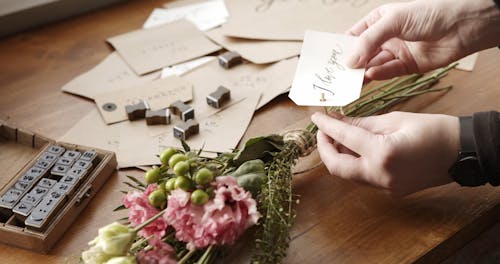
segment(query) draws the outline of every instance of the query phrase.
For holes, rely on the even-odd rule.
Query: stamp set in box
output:
[[[115,154],[111,152],[73,144],[58,142],[7,124],[0,120],[0,185],[0,237],[0,241],[7,244],[39,252],[48,252],[67,229],[74,221],[115,169],[117,164]]]

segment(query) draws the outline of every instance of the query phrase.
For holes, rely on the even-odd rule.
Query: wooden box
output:
[[[115,154],[111,152],[78,145],[57,142],[39,135],[11,126],[0,120],[0,242],[38,252],[47,253],[79,215],[100,188],[114,171],[117,165]],[[32,170],[38,168],[41,160],[52,158],[49,150],[60,149],[66,151],[60,156],[56,156],[54,163],[39,178],[32,181],[23,181]],[[82,154],[74,158],[67,172],[57,173],[56,166],[62,162],[66,154],[78,153]],[[67,176],[73,168],[75,172],[81,172],[80,178]],[[37,193],[48,193],[38,199]],[[16,202],[16,207],[10,210],[10,206]],[[19,197],[23,196],[16,201],[11,197]],[[65,167],[61,165],[59,169],[64,171]],[[63,148],[51,148],[58,145]],[[32,211],[23,211],[28,208]],[[90,161],[84,160],[86,156]],[[77,167],[81,165],[88,168]],[[24,188],[24,191],[17,191]],[[70,180],[74,182],[64,182]],[[37,219],[40,215],[44,216]]]

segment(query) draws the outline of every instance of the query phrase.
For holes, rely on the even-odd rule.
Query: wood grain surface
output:
[[[292,242],[285,263],[377,263],[440,262],[452,255],[448,262],[453,263],[464,259],[475,260],[472,252],[478,248],[496,248],[490,243],[500,243],[487,237],[499,237],[500,228],[495,226],[472,243],[470,241],[499,220],[500,189],[487,186],[476,188],[461,188],[454,184],[428,190],[403,198],[392,198],[376,190],[331,176],[322,165],[308,172],[294,176],[294,191],[301,196],[301,203],[297,205],[298,217],[292,232]],[[111,52],[111,47],[104,41],[108,37],[140,28],[154,7],[160,7],[164,2],[139,0],[117,5],[0,40],[0,119],[54,139],[62,135],[95,106],[91,101],[62,92],[60,88],[71,79],[93,67]],[[444,95],[426,95],[399,106],[402,110],[419,112],[464,115],[483,110],[500,109],[499,68],[500,51],[496,48],[481,52],[474,72],[453,71],[441,83],[454,85],[454,89]],[[0,263],[77,263],[82,249],[96,234],[99,227],[123,216],[123,213],[110,213],[119,204],[125,175],[142,175],[139,170],[124,170],[114,174],[48,255],[43,255],[0,244]],[[281,96],[255,114],[244,138],[278,132],[285,127],[305,123],[311,113],[320,109],[309,107],[297,107],[285,96]],[[228,261],[232,263],[244,262],[247,258],[241,249],[248,249],[248,243],[238,243]],[[310,157],[299,162],[298,168],[311,168],[320,162],[316,152]]]

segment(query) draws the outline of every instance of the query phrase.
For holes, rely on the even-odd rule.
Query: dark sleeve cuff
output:
[[[485,181],[495,186],[500,185],[500,113],[494,111],[489,112],[479,112],[474,114],[472,118],[472,122],[473,138],[479,161],[481,170],[481,174]]]

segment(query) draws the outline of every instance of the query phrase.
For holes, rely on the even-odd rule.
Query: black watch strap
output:
[[[459,117],[460,129],[460,145],[461,143],[460,153],[464,153],[462,154],[469,153],[476,153],[476,149],[475,145],[473,129],[473,123],[472,116],[462,116],[464,117]]]
[[[476,150],[476,146],[474,136],[473,121],[472,117],[459,117],[460,125],[460,149],[457,160],[454,165],[450,168],[449,173],[454,180],[462,186],[477,186],[485,184],[481,171],[478,155]]]

